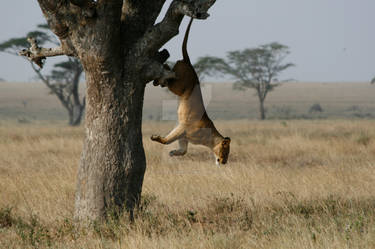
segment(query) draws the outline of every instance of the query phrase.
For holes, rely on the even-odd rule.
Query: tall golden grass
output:
[[[79,227],[73,221],[75,181],[83,140],[83,129],[66,127],[58,124],[42,126],[4,123],[0,126],[0,248],[253,248],[375,248],[375,121],[353,121],[334,120],[328,121],[229,121],[215,122],[224,135],[232,137],[231,152],[228,165],[218,168],[210,151],[201,146],[190,146],[187,156],[169,159],[168,153],[176,144],[165,146],[149,141],[150,134],[164,134],[173,127],[173,123],[164,122],[146,123],[144,127],[144,143],[148,165],[144,181],[142,204],[136,215],[135,223],[130,225],[126,215],[118,220],[110,217],[105,224],[93,224],[88,227]]]

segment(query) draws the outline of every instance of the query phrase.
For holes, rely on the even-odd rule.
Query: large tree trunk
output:
[[[110,1],[72,0],[38,0],[51,29],[60,38],[61,46],[51,49],[39,48],[36,39],[28,39],[32,47],[20,53],[42,67],[45,57],[64,55],[79,57],[86,74],[86,115],[85,130],[86,136],[78,174],[75,208],[75,217],[80,220],[95,220],[103,218],[110,212],[120,211],[124,206],[131,214],[140,197],[146,164],[142,141],[141,123],[144,92],[145,84],[155,79],[166,79],[174,76],[173,72],[166,70],[163,64],[169,56],[168,52],[158,50],[177,33],[184,14],[195,18],[204,19],[208,17],[207,10],[214,4],[215,0],[173,0],[161,22],[154,24],[166,0],[114,0]]]
[[[120,211],[112,208],[121,209],[124,205],[131,212],[140,197],[146,164],[142,141],[141,125],[144,89],[144,83],[139,80],[137,74],[130,71],[124,72],[121,67],[122,62],[118,66],[118,70],[114,69],[103,74],[101,63],[91,61],[82,61],[86,71],[87,84],[86,99],[87,103],[85,129],[86,137],[78,174],[78,181],[77,185],[75,215],[79,219],[97,219],[105,216],[107,211]],[[116,63],[108,63],[113,65]]]
[[[265,120],[266,116],[265,114],[264,99],[259,98],[259,116],[260,120]]]
[[[131,212],[140,197],[146,164],[142,141],[142,134],[141,130],[143,101],[145,82],[139,70],[143,66],[139,57],[127,55],[128,48],[121,44],[122,36],[118,19],[112,13],[106,13],[108,21],[98,22],[93,28],[96,35],[91,38],[97,40],[95,44],[88,43],[78,53],[86,75],[86,103],[85,140],[79,168],[75,207],[75,217],[80,220],[88,219],[93,220],[104,218],[108,212],[120,212],[124,206]],[[118,25],[111,28],[109,24]]]

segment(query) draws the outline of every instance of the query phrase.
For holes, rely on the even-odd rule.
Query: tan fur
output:
[[[154,135],[150,138],[154,141],[164,144],[169,144],[177,140],[179,141],[180,148],[170,152],[170,156],[180,156],[186,154],[188,143],[204,145],[210,148],[215,154],[217,164],[225,164],[227,161],[230,149],[230,137],[223,137],[217,130],[207,114],[204,106],[198,77],[191,63],[186,49],[188,36],[193,19],[191,19],[186,32],[182,48],[183,54],[183,60],[178,61],[172,69],[176,75],[176,79],[167,81],[167,85],[170,91],[179,96],[178,119],[178,125],[165,137]],[[161,85],[166,84],[163,82],[155,82],[154,85]]]

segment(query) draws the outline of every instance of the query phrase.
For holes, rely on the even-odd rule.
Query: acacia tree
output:
[[[82,66],[78,59],[69,57],[67,61],[55,64],[53,69],[50,75],[42,79],[44,83],[48,86],[52,93],[56,95],[64,107],[68,111],[69,117],[69,124],[73,126],[80,125],[85,108],[85,97],[81,98],[79,92],[79,83],[83,70]]]
[[[236,81],[233,87],[237,90],[255,89],[259,102],[259,107],[260,119],[264,120],[266,116],[264,104],[267,94],[280,84],[277,77],[281,72],[294,65],[295,64],[289,63],[282,64],[285,57],[289,54],[289,50],[287,46],[275,42],[268,44],[259,46],[257,48],[245,49],[241,51],[234,51],[228,52],[226,59],[208,56],[199,58],[195,66],[198,72],[202,75],[212,76],[216,73],[220,73],[232,76]]]
[[[54,48],[41,48],[34,39],[29,39],[31,46],[28,50],[23,50],[21,54],[38,63],[46,57],[64,55],[74,56],[80,59],[86,75],[86,106],[85,141],[79,169],[75,203],[75,217],[80,220],[104,218],[110,209],[122,210],[124,204],[132,217],[134,207],[139,202],[146,165],[142,139],[141,127],[144,92],[146,83],[155,79],[174,77],[174,73],[165,69],[163,64],[168,58],[166,50],[158,52],[162,46],[178,33],[179,27],[184,15],[203,20],[208,17],[207,10],[214,4],[215,0],[173,0],[161,22],[154,24],[166,0],[147,1],[143,0],[38,0],[40,6],[51,30],[56,34],[62,44]]]
[[[79,95],[79,88],[78,88],[83,69],[78,59],[70,57],[65,62],[55,64],[51,74],[43,74],[41,68],[35,66],[30,60],[30,65],[37,76],[49,89],[52,94],[56,95],[60,102],[67,111],[69,116],[69,124],[73,126],[79,125],[81,123],[82,117],[85,107],[84,97],[82,100]],[[54,35],[51,35],[49,30],[48,25],[42,24],[37,27],[41,30],[30,31],[26,37],[12,38],[0,44],[0,52],[4,52],[13,55],[18,55],[18,51],[29,46],[27,39],[27,37],[32,37],[38,41],[39,45],[50,43],[57,45],[59,44]]]

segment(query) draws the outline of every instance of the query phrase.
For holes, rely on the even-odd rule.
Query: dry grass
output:
[[[163,146],[152,142],[147,138],[153,133],[164,133],[173,127],[173,123],[147,123],[144,127],[144,142],[148,165],[144,183],[144,197],[134,225],[129,225],[126,217],[116,220],[109,218],[108,224],[94,224],[86,229],[75,226],[72,218],[76,172],[82,146],[83,128],[71,128],[56,124],[47,126],[19,125],[3,122],[0,128],[0,248],[209,248],[375,248],[375,121],[335,121],[249,122],[245,121],[217,122],[218,129],[233,139],[229,165],[218,169],[214,164],[213,157],[206,148],[195,146],[190,147],[188,155],[177,159],[167,157],[168,151],[177,145]]]

